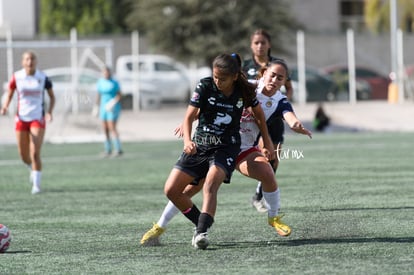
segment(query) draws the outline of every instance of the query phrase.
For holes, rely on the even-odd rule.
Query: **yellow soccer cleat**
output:
[[[159,236],[165,232],[165,229],[159,226],[155,223],[152,228],[145,233],[140,241],[141,245],[148,246],[153,246],[160,245]]]
[[[279,216],[270,217],[268,218],[268,222],[270,226],[274,227],[277,233],[281,236],[286,237],[290,235],[291,233],[291,228],[287,225],[282,222],[281,219],[284,216],[282,215],[277,215]]]

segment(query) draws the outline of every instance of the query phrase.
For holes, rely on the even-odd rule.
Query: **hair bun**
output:
[[[231,57],[235,58],[237,62],[239,67],[241,68],[242,64],[242,61],[240,55],[236,53],[232,53],[231,56]]]

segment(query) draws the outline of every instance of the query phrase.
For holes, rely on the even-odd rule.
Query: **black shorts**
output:
[[[174,167],[194,177],[192,184],[197,184],[200,180],[205,178],[207,174],[209,169],[211,165],[216,165],[220,167],[224,170],[226,174],[225,183],[229,183],[233,172],[235,168],[236,162],[237,157],[240,151],[240,145],[229,145],[213,148],[209,148],[197,147],[197,153],[193,155],[188,155],[184,153],[179,158]]]
[[[282,144],[284,140],[284,123],[283,119],[279,118],[278,119],[274,119],[272,122],[267,125],[270,136],[274,144],[278,144],[280,143]]]

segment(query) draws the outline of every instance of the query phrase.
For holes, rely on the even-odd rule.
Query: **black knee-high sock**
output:
[[[199,218],[196,230],[197,233],[202,233],[207,232],[207,229],[211,227],[214,222],[214,218],[208,214],[206,213],[201,213],[199,217]]]
[[[260,183],[259,191],[256,195],[258,200],[261,200],[263,197],[263,191],[262,186]]]
[[[183,213],[193,224],[197,226],[200,214],[200,212],[198,208],[197,208],[195,204],[194,203],[190,210],[184,213],[183,211]]]

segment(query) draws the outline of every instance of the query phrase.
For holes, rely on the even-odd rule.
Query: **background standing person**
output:
[[[317,108],[314,119],[313,124],[314,129],[319,132],[324,132],[326,129],[330,124],[330,118],[326,113],[323,108],[322,103],[320,103]]]
[[[258,29],[251,34],[250,45],[252,55],[251,59],[244,60],[243,66],[243,70],[246,74],[249,80],[257,80],[259,77],[260,70],[268,65],[272,60],[281,60],[281,59],[271,56],[271,37],[269,33],[262,29]],[[283,143],[284,125],[282,118],[281,118],[272,122],[271,136],[275,148],[281,149],[281,144]],[[266,212],[267,208],[263,199],[263,195],[261,182],[259,181],[251,201],[252,205],[260,212]],[[289,100],[291,100],[293,94],[293,90],[289,75],[285,82],[286,95]],[[280,161],[276,158],[272,164],[275,172]]]
[[[55,103],[55,98],[51,82],[44,73],[36,69],[37,61],[35,53],[31,51],[25,51],[22,56],[22,69],[14,73],[8,85],[8,93],[6,99],[0,111],[2,115],[7,113],[8,107],[12,100],[15,91],[17,91],[17,98],[18,104],[15,119],[16,123],[15,126],[17,143],[19,154],[22,160],[30,168],[30,181],[32,184],[32,194],[36,194],[40,192],[41,178],[42,173],[41,150],[44,138],[46,125],[46,121],[52,121],[52,113]],[[48,108],[45,111],[44,96],[45,89],[47,91],[50,101]]]
[[[275,57],[271,55],[271,38],[270,34],[266,31],[262,29],[258,29],[250,36],[250,48],[253,56],[249,59],[244,60],[243,66],[243,70],[246,74],[249,80],[255,80],[259,78],[259,73],[262,68],[267,66],[269,62],[280,58]],[[293,88],[289,76],[285,83],[286,95],[288,100],[292,100]]]
[[[111,156],[113,147],[115,151],[115,156],[121,156],[123,153],[119,136],[117,129],[117,122],[119,118],[121,111],[121,106],[120,102],[121,98],[120,85],[116,80],[112,78],[111,72],[109,68],[105,67],[102,72],[103,77],[98,80],[97,85],[97,89],[98,93],[97,98],[97,106],[100,107],[95,107],[93,112],[96,114],[97,110],[99,110],[99,117],[102,121],[102,125],[105,135],[104,152],[104,156]],[[112,135],[113,143],[111,137]]]

